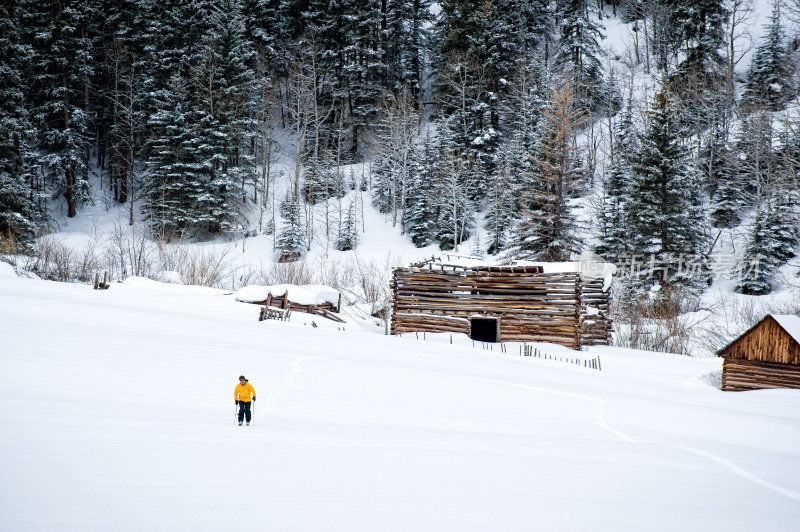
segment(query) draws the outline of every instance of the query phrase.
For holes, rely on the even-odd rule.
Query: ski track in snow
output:
[[[738,475],[755,483],[762,486],[777,492],[793,500],[800,502],[800,492],[793,491],[776,485],[754,475],[743,468],[728,460],[708,452],[685,446],[676,446],[679,448],[712,460],[720,465],[729,469]]]
[[[633,443],[648,443],[669,446],[684,450],[705,458],[709,459],[739,476],[791,499],[800,502],[800,493],[776,485],[753,474],[729,460],[705,451],[686,446],[656,441],[652,442],[640,441],[610,426],[605,419],[604,410],[606,401],[596,397],[549,388],[505,381],[450,372],[400,366],[396,365],[342,359],[318,356],[303,356],[299,357],[285,353],[280,355],[296,357],[292,365],[292,372],[285,375],[284,380],[280,387],[269,395],[267,402],[267,412],[273,409],[278,397],[284,393],[294,382],[296,377],[303,369],[300,363],[306,359],[313,359],[328,362],[348,363],[385,368],[389,367],[409,371],[453,377],[474,381],[531,390],[546,393],[585,400],[593,404],[592,415],[597,425],[605,431],[626,442]]]
[[[291,366],[291,370],[285,374],[280,386],[271,392],[267,397],[265,409],[256,416],[260,418],[269,414],[276,407],[278,398],[284,394],[294,383],[297,375],[303,371],[301,363],[306,357],[301,356],[294,359]]]
[[[604,412],[604,408],[606,401],[601,399],[586,397],[586,399],[594,402],[593,416],[596,422],[600,427],[621,439],[621,440],[632,443],[640,443],[624,433],[609,426],[605,420]]]
[[[731,461],[709,452],[686,446],[660,442],[648,442],[657,444],[670,446],[690,452],[702,457],[709,459],[730,470],[736,474],[761,486],[772,490],[796,501],[800,501],[800,493],[773,484],[753,474],[741,467]],[[605,420],[604,411],[605,400],[587,397],[585,398],[595,402],[594,415],[595,420],[601,427],[625,441],[632,443],[649,443],[647,442],[640,442],[624,433],[609,426]]]

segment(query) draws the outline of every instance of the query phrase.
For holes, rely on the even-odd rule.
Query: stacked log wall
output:
[[[770,388],[789,388],[800,389],[800,366],[793,365],[752,361],[741,359],[734,359],[726,358],[723,364],[722,391],[743,391]]]
[[[591,279],[582,283],[581,299],[582,345],[610,345],[613,323],[611,319],[609,292],[604,289],[604,279]]]
[[[399,268],[395,270],[391,287],[393,295],[391,334],[417,331],[470,333],[470,318],[498,318],[500,322],[500,341],[533,341],[552,342],[578,349],[583,345],[608,344],[611,327],[608,317],[608,293],[602,291],[602,282],[583,283],[578,273],[543,273],[539,267],[462,269],[442,269],[424,268]]]

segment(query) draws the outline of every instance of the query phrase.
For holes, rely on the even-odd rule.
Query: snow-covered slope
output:
[[[514,344],[504,353],[484,350],[463,338],[386,337],[373,323],[351,319],[345,326],[296,312],[291,322],[257,321],[258,307],[235,301],[228,292],[133,279],[100,292],[85,285],[18,279],[5,267],[0,277],[0,531],[183,530],[357,531],[704,530],[796,530],[800,515],[800,390],[723,393],[708,383],[720,369],[720,361],[601,347],[579,354],[551,346],[536,346],[559,357],[601,357],[602,372],[542,358],[520,357]],[[253,426],[234,426],[233,388],[243,372],[258,391]]]

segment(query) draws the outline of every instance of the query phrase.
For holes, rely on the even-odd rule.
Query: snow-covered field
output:
[[[257,321],[258,307],[236,301],[228,292],[132,279],[100,292],[88,286],[16,278],[8,265],[0,264],[0,525],[1,531],[178,530],[356,531],[709,530],[798,530],[800,515],[800,390],[723,393],[713,386],[721,361],[604,347],[578,353],[546,344],[536,346],[558,357],[601,358],[602,372],[553,360],[519,356],[518,346],[510,345],[507,353],[483,350],[462,337],[387,337],[374,323],[351,317],[345,327],[316,316],[294,313],[291,322]],[[234,425],[233,388],[243,372],[259,393],[252,427]]]

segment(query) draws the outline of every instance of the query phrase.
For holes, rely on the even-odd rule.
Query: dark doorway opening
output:
[[[471,318],[471,339],[486,342],[497,342],[499,334],[499,321],[495,318]]]

